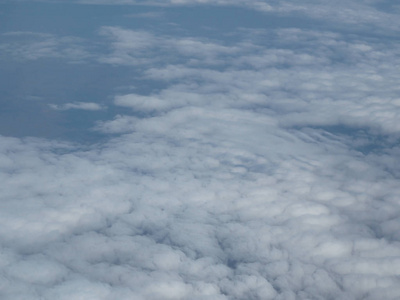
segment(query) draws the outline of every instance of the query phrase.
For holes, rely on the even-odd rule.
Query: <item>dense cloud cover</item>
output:
[[[29,101],[43,102],[43,114],[108,114],[84,130],[107,137],[85,145],[79,141],[27,136],[0,136],[0,299],[303,299],[400,299],[400,151],[399,140],[400,94],[398,8],[386,1],[338,1],[338,8],[333,8],[331,2],[311,1],[301,6],[295,1],[266,2],[256,1],[164,1],[169,10],[143,13],[124,17],[150,20],[152,28],[131,28],[122,24],[99,23],[92,38],[53,33],[11,30],[2,34],[0,63],[6,66],[8,60],[21,67],[34,63],[71,65],[76,68],[94,67],[115,68],[121,73],[134,69],[136,73],[127,76],[133,87],[126,87],[123,82],[114,85],[108,103],[96,102],[88,86],[82,96],[61,101],[30,95]],[[209,37],[189,30],[162,30],[162,20],[172,21],[167,15],[190,4],[216,9],[229,10],[229,4],[258,10],[262,19],[269,17],[323,19],[321,29],[302,23],[264,28],[242,25],[217,37],[215,28],[209,28]],[[119,1],[123,4],[155,5],[160,2]],[[108,1],[75,1],[94,4],[112,4]],[[153,82],[152,88],[139,89],[148,82]],[[85,5],[73,4],[77,12]],[[353,23],[355,28],[344,28]]]

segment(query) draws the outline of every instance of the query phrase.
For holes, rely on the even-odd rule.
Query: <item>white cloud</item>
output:
[[[119,27],[112,27],[104,27],[100,30],[100,34],[108,37],[111,41],[111,46],[112,50],[110,54],[99,57],[100,62],[118,65],[150,65],[155,63],[162,64],[170,62],[184,61],[196,65],[219,65],[228,56],[234,55],[238,52],[244,50],[237,47],[229,47],[219,44],[214,41],[209,41],[205,39],[183,38],[164,36],[158,36],[148,32],[124,29]],[[246,49],[245,44],[240,47]]]
[[[71,103],[66,103],[61,105],[51,104],[49,105],[52,109],[59,110],[63,111],[66,110],[76,109],[81,110],[96,111],[105,109],[105,107],[97,103],[91,102],[75,102]]]
[[[130,127],[131,132],[89,149],[63,152],[68,145],[56,145],[51,142],[2,138],[2,181],[6,187],[2,192],[1,237],[3,246],[13,251],[13,262],[3,272],[17,290],[7,288],[7,299],[23,296],[50,299],[58,298],[137,299],[182,299],[208,297],[219,299],[265,298],[275,299],[323,297],[344,298],[358,298],[368,293],[394,299],[399,296],[397,273],[400,250],[396,238],[399,208],[395,200],[399,190],[396,177],[379,160],[384,157],[363,156],[349,148],[343,141],[314,131],[292,132],[278,126],[275,118],[256,111],[248,111],[228,106],[215,110],[211,100],[198,107],[180,107],[150,118],[138,118],[123,124],[122,128]],[[28,276],[20,272],[42,265],[39,273]]]
[[[126,17],[137,18],[153,19],[157,19],[162,17],[166,14],[164,12],[158,11],[150,11],[152,12],[138,13],[126,15]]]
[[[0,46],[0,49],[3,53],[3,58],[11,56],[15,59],[22,60],[33,60],[53,58],[66,59],[71,62],[78,63],[89,60],[91,56],[84,45],[84,40],[76,37],[68,36],[56,36],[51,34],[31,32],[8,32],[2,35],[2,39],[4,40]]]
[[[207,64],[207,50],[204,48],[203,57],[196,66],[190,66],[190,61],[186,64],[170,64],[163,66],[149,68],[146,72],[147,78],[174,83],[185,82],[162,91],[159,95],[151,95],[173,107],[180,97],[171,95],[197,92],[202,96],[201,104],[213,102],[215,106],[228,104],[253,109],[255,104],[259,109],[267,109],[279,113],[279,121],[282,126],[324,126],[343,125],[357,128],[365,127],[391,134],[398,132],[398,98],[396,90],[392,88],[392,83],[400,79],[393,65],[397,64],[398,59],[396,55],[398,44],[385,48],[379,41],[371,42],[356,40],[352,41],[341,35],[294,29],[272,31],[264,31],[262,37],[255,33],[253,44],[247,42],[245,47],[232,46],[241,49],[230,56],[226,56],[221,65],[228,67],[229,71],[224,71]],[[260,51],[261,46],[257,44],[260,38],[268,38],[273,48],[265,48]],[[190,100],[194,97],[182,96],[190,105],[198,105],[199,101]],[[214,49],[209,47],[210,56],[214,55]]]
[[[180,38],[115,27],[102,27],[100,32],[111,40],[111,54],[99,57],[100,62],[126,66],[143,65],[145,79],[163,81],[164,89],[146,94],[121,94],[114,97],[114,105],[133,109],[131,114],[120,114],[111,120],[99,122],[95,130],[116,134],[106,142],[85,147],[48,140],[0,137],[0,180],[2,184],[0,207],[0,286],[2,299],[325,299],[396,299],[400,297],[399,266],[400,262],[399,205],[400,149],[399,145],[398,46],[395,42],[388,44],[377,38],[347,35],[334,32],[296,29],[247,30],[242,41],[232,45],[196,37]],[[99,104],[76,102],[52,107],[56,109],[102,109]]]
[[[272,114],[236,108],[248,106],[246,98],[229,94],[220,99],[218,94],[196,91],[197,99],[181,96],[188,104],[176,106],[178,86],[160,94],[169,106],[150,103],[160,114],[149,118],[135,118],[123,116],[101,125],[109,132],[131,132],[93,149],[62,154],[49,142],[11,140],[2,136],[2,207],[0,234],[3,246],[12,251],[16,261],[3,270],[3,276],[9,280],[3,298],[60,299],[80,298],[91,299],[193,299],[205,297],[219,299],[280,299],[321,297],[328,298],[360,298],[367,294],[393,299],[400,297],[397,260],[400,255],[397,230],[399,209],[395,199],[399,192],[398,180],[380,160],[354,152],[341,140],[314,131],[292,132],[280,127]],[[137,110],[148,110],[147,106],[129,94],[126,104]],[[227,77],[240,80],[245,78],[234,73]],[[209,78],[217,84],[229,81],[215,81],[215,76]],[[398,154],[391,154],[391,159],[398,160]],[[227,74],[214,73],[223,79]],[[26,275],[34,267],[36,273]]]
[[[192,93],[188,91],[183,91],[171,89],[164,91],[157,95],[147,96],[143,96],[135,94],[131,94],[116,96],[114,100],[115,105],[120,106],[133,108],[132,109],[137,112],[164,112],[176,108],[187,106],[187,105],[197,103],[201,105],[205,99],[200,95],[196,93]]]

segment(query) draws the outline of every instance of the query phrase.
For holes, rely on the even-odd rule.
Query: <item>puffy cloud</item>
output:
[[[384,134],[394,134],[398,132],[398,98],[396,90],[392,88],[392,82],[398,81],[398,74],[393,66],[398,64],[398,59],[396,54],[398,45],[386,49],[379,41],[349,40],[347,36],[326,32],[321,32],[293,29],[284,30],[264,31],[262,35],[254,31],[253,43],[249,47],[249,43],[234,55],[226,57],[223,63],[230,69],[226,71],[204,63],[202,68],[180,64],[173,64],[147,69],[146,74],[148,78],[169,82],[173,85],[152,98],[164,99],[168,93],[191,92],[195,89],[200,94],[204,96],[202,104],[213,102],[215,106],[226,105],[251,109],[262,109],[278,113],[280,125],[288,127],[305,126],[332,126],[341,125],[350,128],[362,128],[366,127]],[[267,45],[261,50],[260,38],[268,38]],[[179,97],[171,96],[168,102],[171,106]],[[195,101],[191,101],[191,105],[198,105]]]
[[[384,295],[391,300],[399,296],[397,273],[399,250],[396,234],[399,209],[395,199],[398,192],[397,177],[380,163],[381,155],[360,155],[340,140],[315,131],[291,132],[278,126],[273,118],[258,112],[247,112],[233,107],[215,111],[212,106],[200,108],[177,108],[160,115],[132,120],[131,133],[119,136],[103,145],[84,149],[73,149],[71,145],[35,140],[21,140],[2,137],[2,181],[5,187],[2,193],[1,239],[6,250],[3,255],[8,263],[2,275],[10,281],[4,299],[25,295],[45,299],[57,298],[130,299],[181,299],[211,297],[218,299],[234,299],[253,298],[280,299],[320,297],[359,298],[367,295]]]

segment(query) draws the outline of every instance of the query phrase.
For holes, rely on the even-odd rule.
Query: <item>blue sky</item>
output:
[[[293,1],[222,0],[142,1],[129,0],[33,1],[0,1],[0,177],[3,187],[0,192],[0,294],[2,299],[398,299],[400,295],[400,247],[399,163],[400,72],[400,6],[394,1]]]

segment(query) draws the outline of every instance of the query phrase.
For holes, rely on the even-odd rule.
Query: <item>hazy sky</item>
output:
[[[247,0],[140,0],[14,1],[0,0],[0,298],[5,300],[52,299],[130,299],[294,299],[400,299],[400,6],[397,1],[373,0],[319,1],[273,0],[269,1]]]

